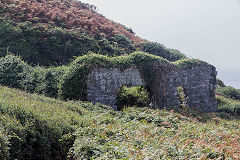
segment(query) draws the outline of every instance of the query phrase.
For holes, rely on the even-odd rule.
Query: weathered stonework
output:
[[[209,112],[217,110],[217,104],[215,99],[216,79],[216,69],[211,65],[199,65],[194,67],[190,69],[184,69],[171,65],[165,66],[159,63],[160,64],[156,64],[156,76],[153,84],[151,88],[152,94],[152,101],[156,109],[157,108],[170,107],[179,106],[178,87],[180,86],[184,88],[186,96],[186,102],[189,107],[192,107],[205,112]],[[111,106],[116,110],[116,98],[118,89],[124,85],[129,86],[141,86],[145,85],[143,77],[137,68],[132,67],[122,71],[120,69],[116,68],[109,69],[105,68],[96,68],[88,75],[87,88],[87,99],[92,102],[99,102]]]
[[[88,75],[87,88],[87,99],[92,102],[100,102],[107,105],[111,106],[115,109],[117,109],[116,104],[116,96],[119,88],[123,86],[123,85],[130,86],[142,86],[144,85],[144,81],[141,77],[140,72],[135,68],[129,68],[123,71],[117,68],[110,69],[102,68],[96,68]]]
[[[206,112],[217,111],[217,103],[215,99],[216,77],[217,73],[215,67],[208,65],[201,65],[190,69],[183,69],[175,67],[167,67],[165,71],[164,77],[161,72],[160,76],[156,78],[154,91],[153,92],[153,97],[155,106],[162,108],[163,107],[169,108],[167,107],[179,106],[178,88],[180,85],[184,89],[186,96],[186,102],[188,106]]]

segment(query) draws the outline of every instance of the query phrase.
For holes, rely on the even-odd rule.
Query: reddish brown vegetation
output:
[[[22,22],[29,21],[35,23],[41,23],[45,25],[49,25],[49,24],[53,25],[60,26],[67,29],[78,29],[82,32],[86,32],[92,35],[98,35],[106,37],[111,37],[116,34],[122,34],[129,38],[133,43],[137,43],[143,41],[142,39],[136,36],[121,25],[114,22],[108,19],[94,11],[95,7],[91,5],[72,0],[0,0],[0,15],[9,18],[17,22]]]

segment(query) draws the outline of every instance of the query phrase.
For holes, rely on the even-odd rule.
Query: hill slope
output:
[[[120,55],[125,55],[135,51],[140,50],[160,56],[174,62],[175,61],[186,57],[183,54],[176,50],[168,49],[161,44],[149,42],[138,37],[134,33],[131,29],[108,19],[94,11],[94,6],[82,3],[80,1],[70,0],[26,0],[22,1],[16,0],[4,0],[0,2],[0,56],[4,56],[9,52],[22,56],[24,60],[33,65],[46,65],[44,66],[66,64],[76,56],[81,56],[90,52],[113,56]]]
[[[100,105],[92,105],[91,103],[73,102],[65,102],[41,96],[28,94],[21,91],[0,86],[0,111],[1,115],[0,119],[0,139],[1,147],[0,153],[1,159],[15,158],[28,160],[29,159],[66,159],[67,155],[71,159],[97,159],[129,159],[127,158],[139,159],[150,158],[148,159],[173,158],[181,159],[220,158],[239,158],[240,141],[239,136],[240,132],[238,116],[233,114],[224,112],[210,113],[206,114],[197,112],[186,108],[179,108],[174,111],[162,110],[154,110],[147,108],[127,108],[122,111],[114,111],[106,106]],[[240,102],[219,97],[218,100],[227,104],[240,104]]]
[[[64,28],[71,29],[77,29],[81,32],[86,32],[92,35],[102,35],[102,34],[106,37],[111,37],[116,34],[123,34],[128,38],[135,43],[142,41],[144,40],[142,39],[134,35],[134,34],[131,30],[120,24],[114,22],[108,19],[94,11],[96,7],[92,5],[86,4],[79,1],[73,0],[25,0],[21,1],[13,0],[4,0],[0,2],[0,11],[1,9],[0,16],[8,18],[16,22],[24,22],[41,23],[45,25],[52,25]]]

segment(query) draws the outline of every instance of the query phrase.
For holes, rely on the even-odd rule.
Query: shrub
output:
[[[5,160],[9,159],[9,138],[5,133],[4,129],[0,128],[0,158],[1,160]]]
[[[239,90],[229,86],[225,87],[222,87],[218,88],[216,93],[220,95],[225,96],[225,97],[237,100],[240,100],[240,92]]]
[[[4,20],[0,20],[0,41],[2,45],[0,45],[1,50],[6,54],[6,49],[9,48],[9,52],[20,54],[26,62],[36,65],[38,64],[48,66],[53,65],[57,65],[69,62],[74,56],[80,56],[89,52],[90,51],[97,52],[100,48],[97,41],[87,34],[83,34],[74,30],[63,29],[59,27],[47,26],[47,27],[40,24],[33,24],[29,22],[19,23],[15,23],[11,21]],[[10,34],[5,34],[11,32]]]
[[[120,34],[116,34],[113,38],[110,39],[115,42],[116,42],[117,47],[123,50],[124,51],[120,54],[117,55],[121,55],[125,53],[132,53],[134,50],[135,52],[135,50],[134,46],[133,46],[131,41],[125,36]]]
[[[32,95],[5,87],[0,86],[0,115],[0,125],[3,125],[8,132],[8,134],[10,137],[9,141],[11,145],[9,145],[10,151],[11,159],[21,159],[19,160],[28,159],[45,160],[62,159],[66,159],[67,153],[69,149],[73,144],[74,138],[72,135],[76,128],[84,123],[81,116],[85,109],[81,107],[81,103],[70,103],[58,101],[54,99],[44,97],[36,95]]]
[[[217,99],[219,109],[218,112],[223,112],[228,113],[232,115],[240,116],[240,101],[237,101],[226,97],[220,96],[216,96],[216,101]]]
[[[223,81],[217,78],[217,85],[220,87],[226,87],[226,86]]]
[[[12,55],[7,55],[7,56],[0,58],[0,84],[3,85],[15,88],[21,89],[27,91],[31,93],[36,93],[43,94],[50,97],[54,97],[57,98],[58,96],[58,92],[59,88],[58,83],[59,85],[60,80],[65,72],[66,68],[65,66],[58,67],[52,68],[47,68],[49,69],[38,67],[32,67],[22,61],[20,57]]]
[[[203,61],[196,59],[180,59],[180,60],[173,62],[173,64],[179,67],[183,68],[190,69],[198,65],[204,64],[207,65],[207,63]]]
[[[11,55],[7,55],[7,56],[0,58],[0,84],[15,88],[23,89],[23,80],[26,79],[29,73],[30,71],[31,73],[31,68],[25,63],[22,61],[20,57],[18,57]]]
[[[150,104],[150,100],[149,95],[147,91],[144,87],[140,86],[133,87],[129,87],[123,86],[118,91],[117,98],[117,102],[118,110],[122,110],[124,107],[125,106],[133,106],[142,107],[146,107]]]
[[[126,36],[119,34],[107,39],[102,36],[98,36],[90,35],[86,33],[79,32],[78,30],[74,29],[69,30],[69,29],[53,26],[44,26],[40,23],[25,22],[19,23],[15,23],[12,21],[4,19],[0,19],[0,50],[1,56],[7,55],[7,49],[12,53],[16,53],[22,57],[27,63],[34,65],[44,65],[42,66],[59,65],[69,63],[73,58],[73,57],[85,55],[89,52],[93,52],[111,56],[116,55],[121,55],[129,53],[135,50],[130,41]]]
[[[167,49],[166,47],[159,43],[155,42],[145,42],[141,44],[141,49],[145,52],[153,54],[157,56],[158,56],[162,57],[170,61],[174,61],[186,58],[186,56],[179,51],[177,50],[171,49]]]
[[[179,99],[180,105],[182,106],[186,106],[186,96],[185,89],[181,86],[179,86],[178,89],[177,95]]]

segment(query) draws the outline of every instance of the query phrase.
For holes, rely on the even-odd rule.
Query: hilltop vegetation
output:
[[[126,55],[137,50],[146,52],[163,57],[171,61],[175,61],[186,57],[182,53],[176,50],[169,49],[158,43],[149,42],[136,36],[132,30],[120,24],[114,22],[97,13],[94,9],[96,7],[73,0],[56,0],[52,1],[46,0],[26,0],[22,1],[14,0],[5,0],[0,2],[0,56],[4,56],[9,52],[19,55],[21,55],[26,62],[32,65],[42,65],[46,66],[55,65],[67,64],[76,56],[81,56],[91,52],[112,56]]]
[[[1,17],[5,17],[19,23],[22,22],[40,23],[47,26],[50,25],[57,26],[62,28],[71,29],[76,29],[80,32],[85,32],[91,35],[101,36],[102,35],[107,38],[111,37],[117,34],[121,34],[126,36],[129,39],[134,42],[139,42],[144,40],[134,35],[134,33],[131,29],[110,20],[101,15],[96,12],[96,7],[92,5],[86,4],[76,0],[25,0],[21,1],[15,0],[4,0],[0,2],[1,9],[0,7],[1,12],[0,13]]]

